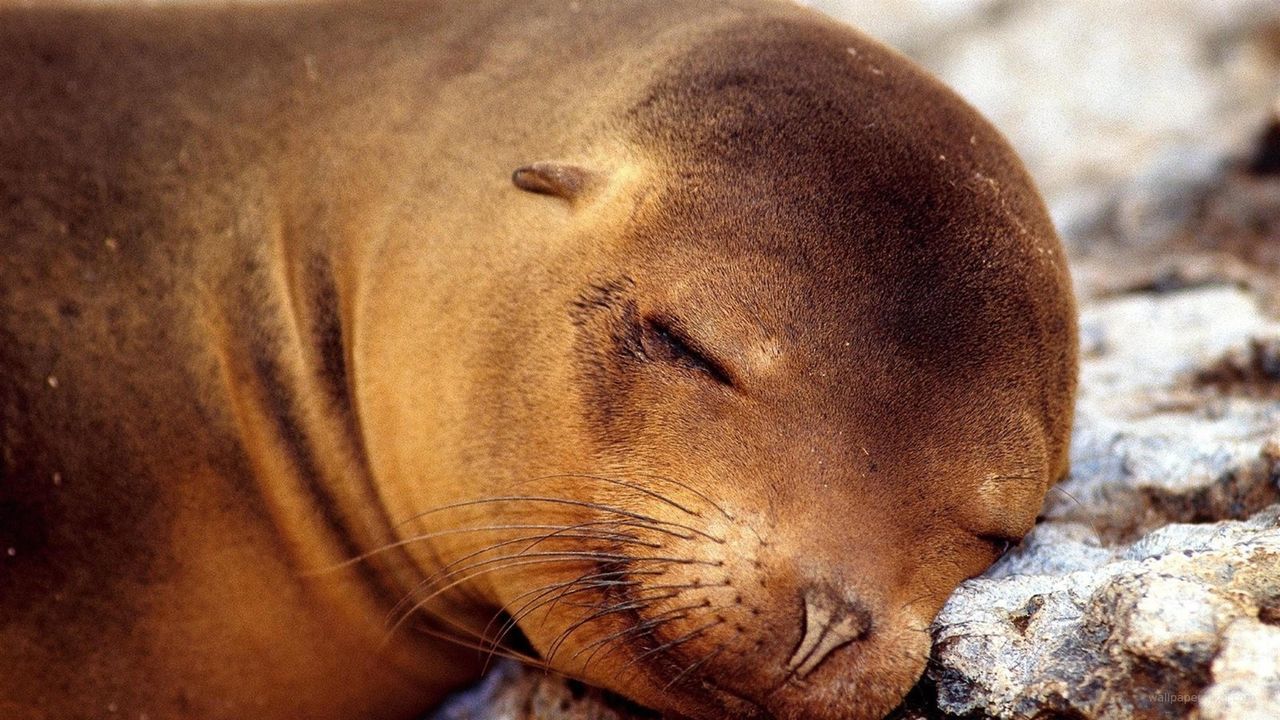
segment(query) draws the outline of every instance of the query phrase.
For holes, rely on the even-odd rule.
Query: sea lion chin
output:
[[[1076,371],[1075,309],[1063,253],[1039,195],[1007,142],[957,96],[896,52],[801,7],[763,2],[538,2],[326,4],[293,7],[0,9],[0,120],[15,131],[0,134],[0,261],[13,279],[0,288],[6,481],[0,484],[0,545],[12,546],[0,639],[0,709],[34,717],[120,712],[207,717],[413,717],[483,671],[488,654],[512,656],[607,689],[676,718],[881,718],[921,675],[929,650],[928,625],[952,589],[985,569],[1032,526],[1048,487],[1065,473]]]

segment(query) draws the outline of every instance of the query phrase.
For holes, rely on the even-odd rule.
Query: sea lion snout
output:
[[[801,642],[787,663],[787,669],[796,679],[802,679],[821,663],[834,651],[869,634],[872,628],[872,615],[866,605],[856,594],[839,592],[829,587],[812,587],[804,593],[804,627]]]

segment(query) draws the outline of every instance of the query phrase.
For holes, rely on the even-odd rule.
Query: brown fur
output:
[[[1063,255],[1040,200],[1006,142],[959,99],[897,54],[843,27],[785,3],[465,1],[153,8],[0,9],[0,437],[0,716],[65,719],[118,711],[125,717],[414,718],[483,668],[483,655],[440,638],[495,638],[500,609],[517,618],[528,647],[556,669],[680,717],[877,718],[894,705],[923,669],[930,620],[954,585],[989,566],[999,540],[1030,528],[1048,486],[1065,472],[1075,374],[1074,310]],[[837,611],[849,639],[794,673],[787,659]]]

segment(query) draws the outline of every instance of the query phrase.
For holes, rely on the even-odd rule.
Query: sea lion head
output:
[[[514,243],[536,244],[521,291],[508,293],[485,351],[476,355],[462,425],[468,428],[467,485],[445,512],[454,524],[497,528],[487,537],[432,541],[448,570],[439,575],[486,617],[505,612],[477,635],[523,634],[522,648],[555,669],[680,717],[876,718],[893,708],[921,674],[930,648],[929,623],[954,587],[984,570],[1032,527],[1048,487],[1065,473],[1076,369],[1074,306],[1062,249],[1028,174],[1000,135],[957,96],[895,52],[840,27],[810,19],[728,24],[667,64],[616,117],[617,158],[527,158],[504,199],[520,219]]]

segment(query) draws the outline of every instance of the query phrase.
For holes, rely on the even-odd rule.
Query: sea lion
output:
[[[523,657],[678,718],[877,718],[898,702],[925,664],[930,619],[957,583],[982,571],[1033,524],[1047,487],[1065,472],[1075,373],[1075,318],[1065,259],[1038,194],[1007,142],[958,97],[896,52],[815,13],[780,1],[471,1],[129,6],[0,9],[0,378],[4,476],[0,488],[0,710],[5,717],[414,718],[484,670],[487,651]]]

